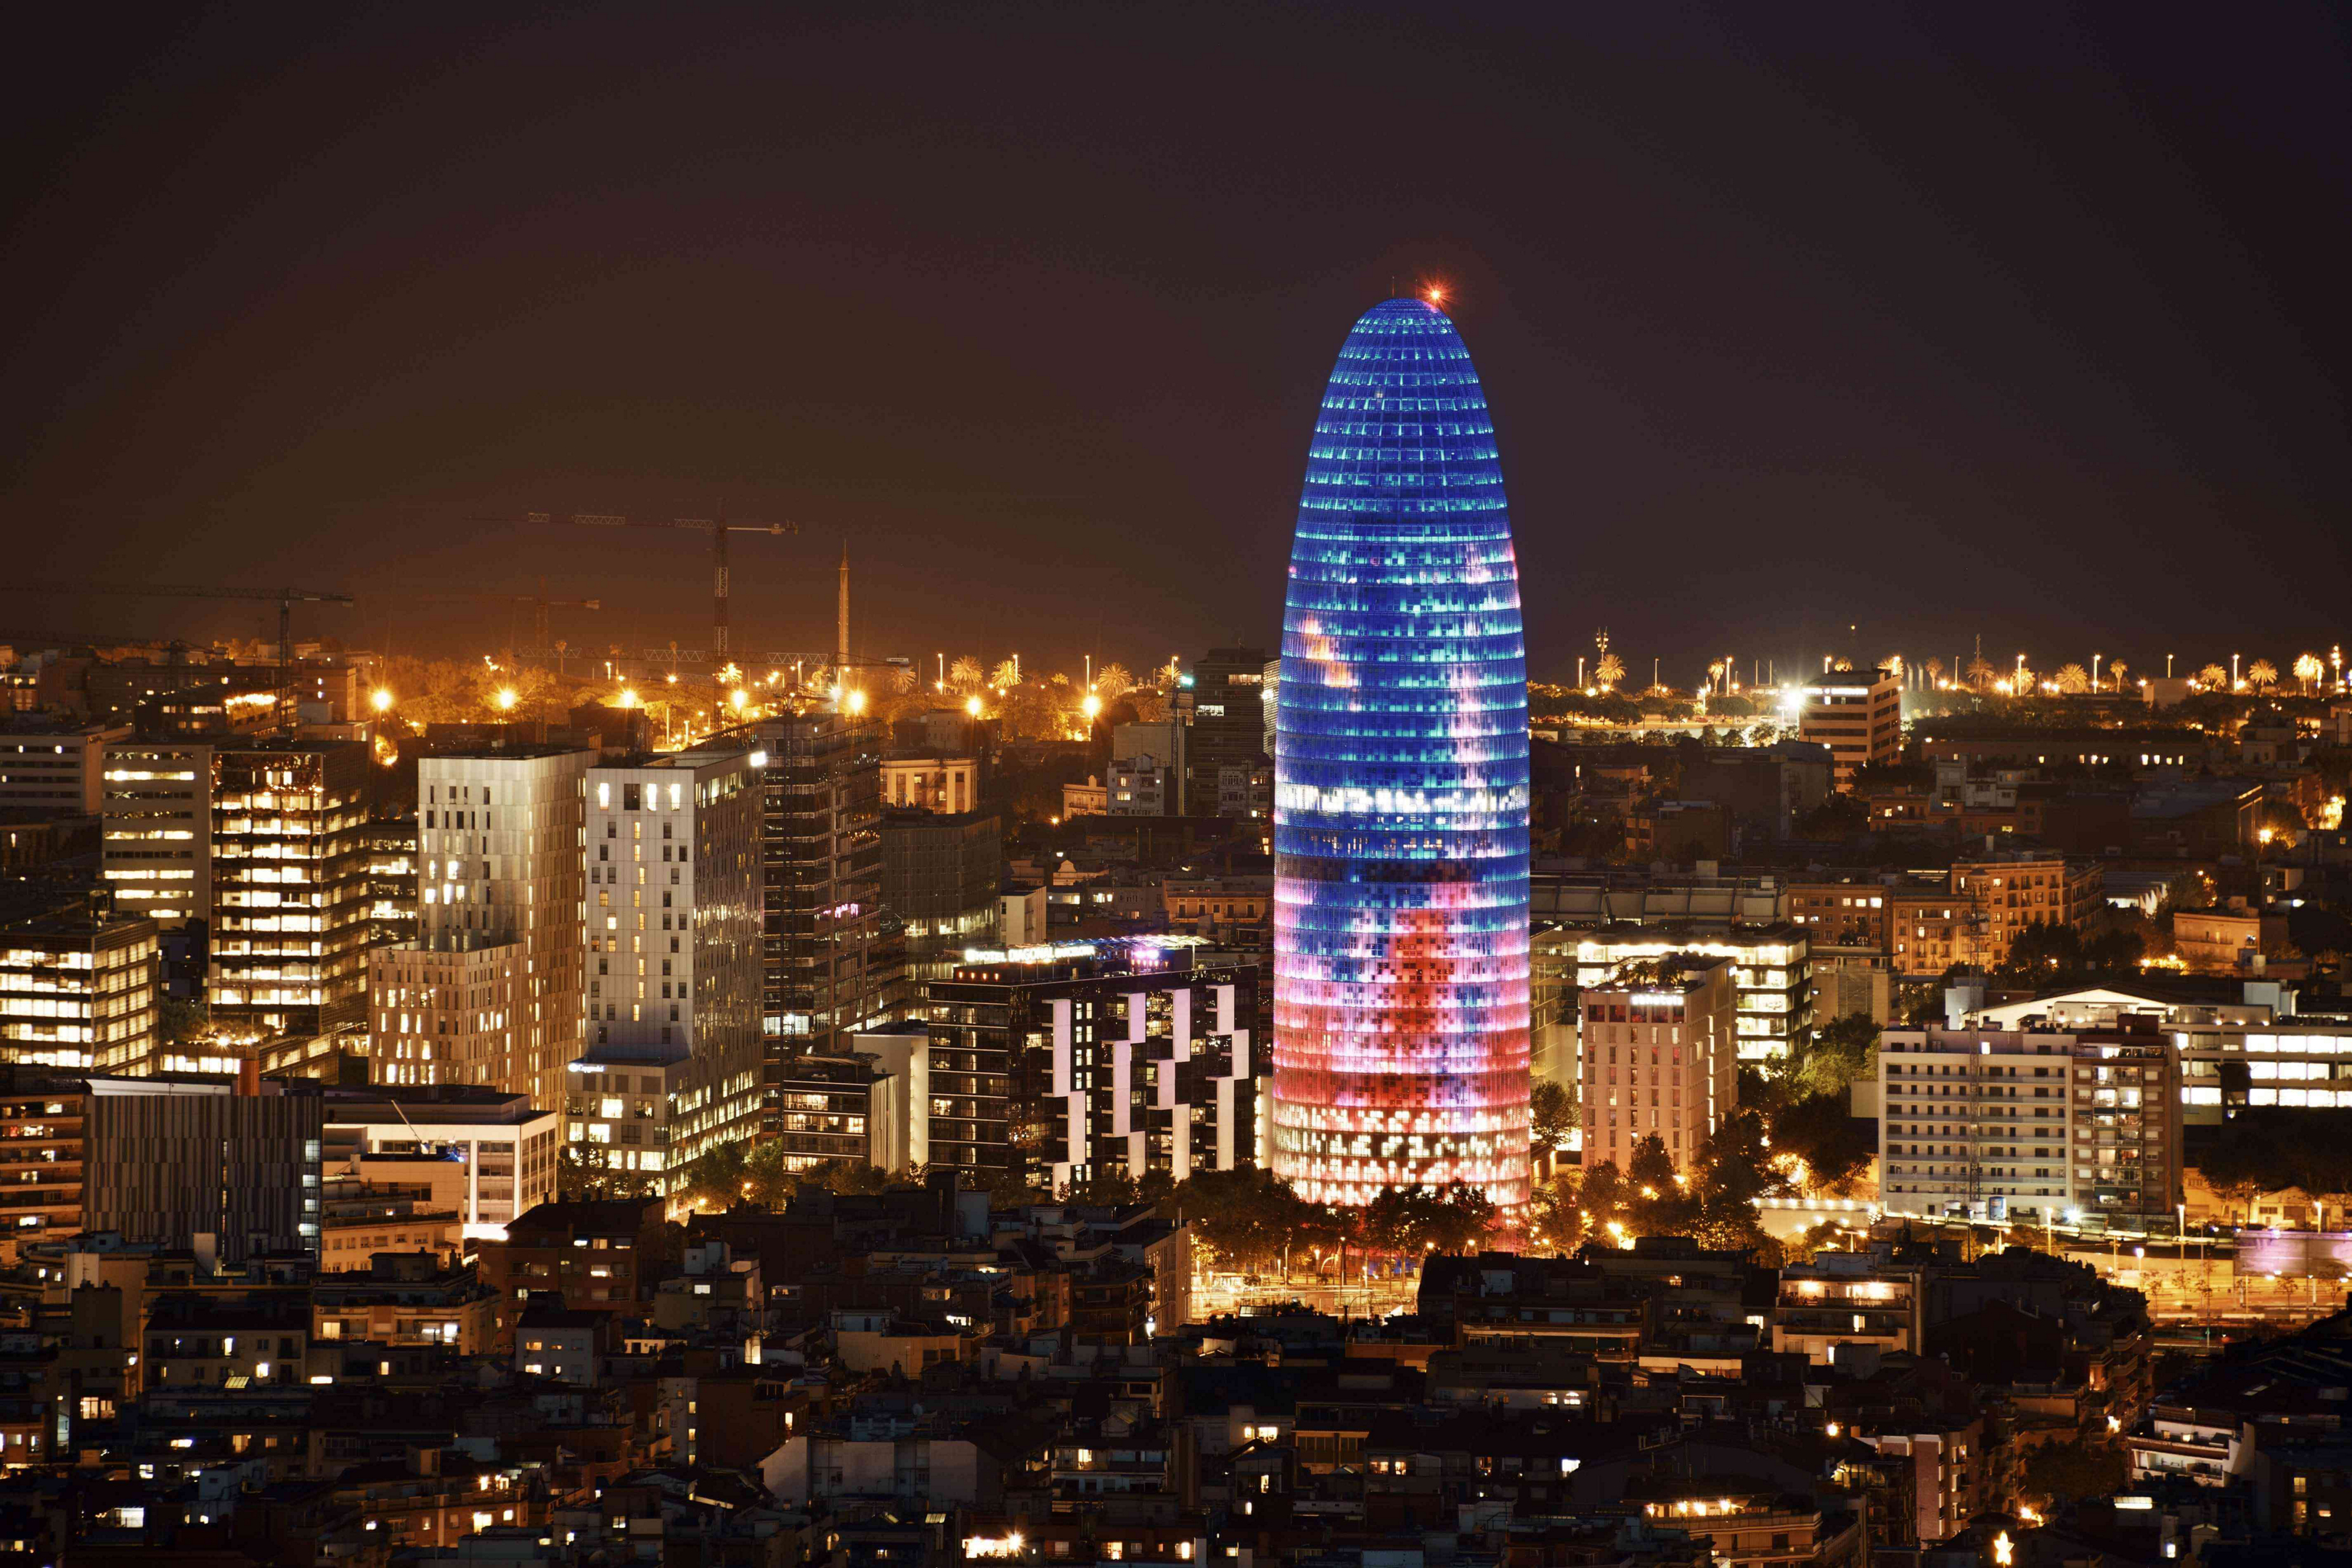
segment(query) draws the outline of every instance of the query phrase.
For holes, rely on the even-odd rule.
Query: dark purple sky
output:
[[[527,507],[793,518],[809,532],[739,547],[738,645],[827,647],[838,542],[852,540],[865,652],[1149,659],[1276,633],[1292,511],[1318,388],[1350,319],[1399,280],[1444,278],[1500,422],[1538,675],[1566,671],[1601,623],[1642,676],[1654,654],[1684,682],[1709,652],[1815,658],[1859,619],[1863,653],[2033,650],[2035,659],[2292,653],[2346,636],[2352,470],[2345,394],[2352,62],[2340,10],[2263,7],[1809,6],[1415,7],[866,7],[836,23],[798,8],[225,7],[177,20],[86,6],[19,45],[6,116],[0,574],[347,587],[364,602],[311,623],[409,652],[508,621],[396,595],[550,585],[607,602],[574,641],[706,641],[704,560],[667,536],[487,529],[470,519]],[[269,614],[108,598],[47,605],[3,596],[0,627],[253,630]]]

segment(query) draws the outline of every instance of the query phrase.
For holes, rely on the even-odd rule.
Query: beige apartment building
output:
[[[453,957],[443,966],[418,964],[416,983],[455,991],[457,1013],[494,1012],[500,1021],[481,1023],[472,1056],[490,1069],[489,1086],[530,1096],[533,1104],[551,1110],[562,1104],[565,1067],[580,1054],[585,953],[584,781],[596,752],[527,745],[425,757],[419,767],[419,937],[415,950]],[[509,966],[515,978],[510,1005],[474,1008],[465,994],[493,990]],[[494,963],[486,954],[501,946],[515,950]]]
[[[1656,1136],[1678,1172],[1695,1163],[1699,1149],[1737,1103],[1736,987],[1729,958],[1677,952],[1623,963],[1582,991],[1582,1163],[1588,1168],[1608,1161],[1623,1170],[1641,1139]]]

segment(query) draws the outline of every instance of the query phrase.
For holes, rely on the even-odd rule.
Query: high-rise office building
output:
[[[217,747],[213,757],[211,847],[212,912],[206,992],[214,1025],[255,1038],[290,1033],[319,1034],[364,1017],[368,912],[364,826],[369,751],[358,742],[265,741]]]
[[[882,900],[885,910],[902,923],[910,983],[945,976],[967,947],[990,942],[997,925],[1003,868],[1002,837],[998,817],[975,814],[946,816],[930,812],[892,810],[882,818]]]
[[[903,1003],[904,943],[881,910],[880,754],[884,726],[862,716],[820,711],[759,721],[736,735],[763,753],[764,973],[763,1025],[772,1088],[786,1058],[803,1049],[838,1055],[848,1034],[883,1020]]]
[[[160,961],[156,924],[143,915],[95,907],[57,910],[0,923],[0,1063],[136,1074],[147,1074],[157,1038],[160,991]]]
[[[1450,321],[1431,302],[1398,298],[1374,307],[1355,323],[1328,384],[1307,461],[1290,568],[1278,703],[1275,832],[1276,884],[1273,1167],[1311,1200],[1361,1205],[1386,1188],[1464,1180],[1508,1207],[1529,1196],[1528,745],[1525,664],[1516,563],[1494,430],[1471,359]]]
[[[748,1139],[758,1131],[763,1098],[761,772],[757,754],[744,748],[711,748],[593,767],[587,775],[588,955],[586,1044],[567,1072],[566,1136],[588,1173],[626,1173],[649,1191],[667,1191],[669,1172],[721,1144]]]
[[[1201,816],[1244,814],[1223,811],[1220,795],[1223,770],[1237,767],[1246,773],[1265,753],[1263,694],[1266,650],[1255,647],[1211,648],[1191,671],[1189,695],[1192,718],[1188,745],[1189,774],[1185,785],[1184,814]]]
[[[432,954],[482,954],[479,960],[450,958],[462,971],[434,983],[467,988],[488,986],[497,972],[515,974],[512,1002],[483,1026],[486,1039],[478,1048],[495,1067],[485,1079],[466,1079],[529,1096],[536,1106],[552,1110],[562,1104],[565,1068],[580,1053],[585,953],[584,780],[598,753],[555,745],[473,750],[423,758],[419,769],[419,934],[416,948]],[[402,948],[382,950],[377,963],[396,963]],[[520,950],[494,960],[489,951],[504,945]]]
[[[101,871],[120,907],[146,914],[167,931],[211,918],[214,746],[207,742],[122,740],[105,747],[101,773]]]

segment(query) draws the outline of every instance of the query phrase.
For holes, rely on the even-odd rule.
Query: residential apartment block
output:
[[[2179,1058],[2169,1038],[2146,1026],[2080,1032],[1966,1027],[1887,1030],[1880,1049],[1882,1204],[1888,1213],[2040,1222],[2102,1216],[2114,1223],[2172,1215],[2183,1191]]]
[[[1678,952],[1626,962],[1582,990],[1582,1161],[1588,1168],[1606,1162],[1624,1170],[1638,1142],[1657,1137],[1678,1171],[1695,1165],[1700,1149],[1738,1101],[1733,965],[1730,959]]]

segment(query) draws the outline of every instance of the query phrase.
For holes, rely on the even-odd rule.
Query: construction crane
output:
[[[277,686],[281,721],[291,712],[291,613],[295,603],[331,604],[348,606],[356,603],[351,595],[338,593],[293,589],[257,590],[173,585],[152,586],[78,584],[5,584],[0,589],[59,596],[112,595],[276,602],[278,607]]]
[[[545,658],[555,656],[549,640],[550,630],[549,611],[557,608],[602,611],[601,598],[553,599],[547,596],[545,579],[541,577],[537,594],[505,594],[496,593],[398,595],[404,602],[418,604],[444,604],[493,602],[533,606],[532,645],[518,651],[519,657]]]
[[[533,524],[562,524],[613,528],[648,528],[704,532],[711,536],[714,601],[713,639],[709,653],[715,682],[723,682],[723,672],[730,663],[729,534],[736,532],[797,535],[801,531],[797,522],[759,523],[731,522],[724,519],[659,519],[603,513],[560,513],[535,511],[526,513],[521,521]]]

